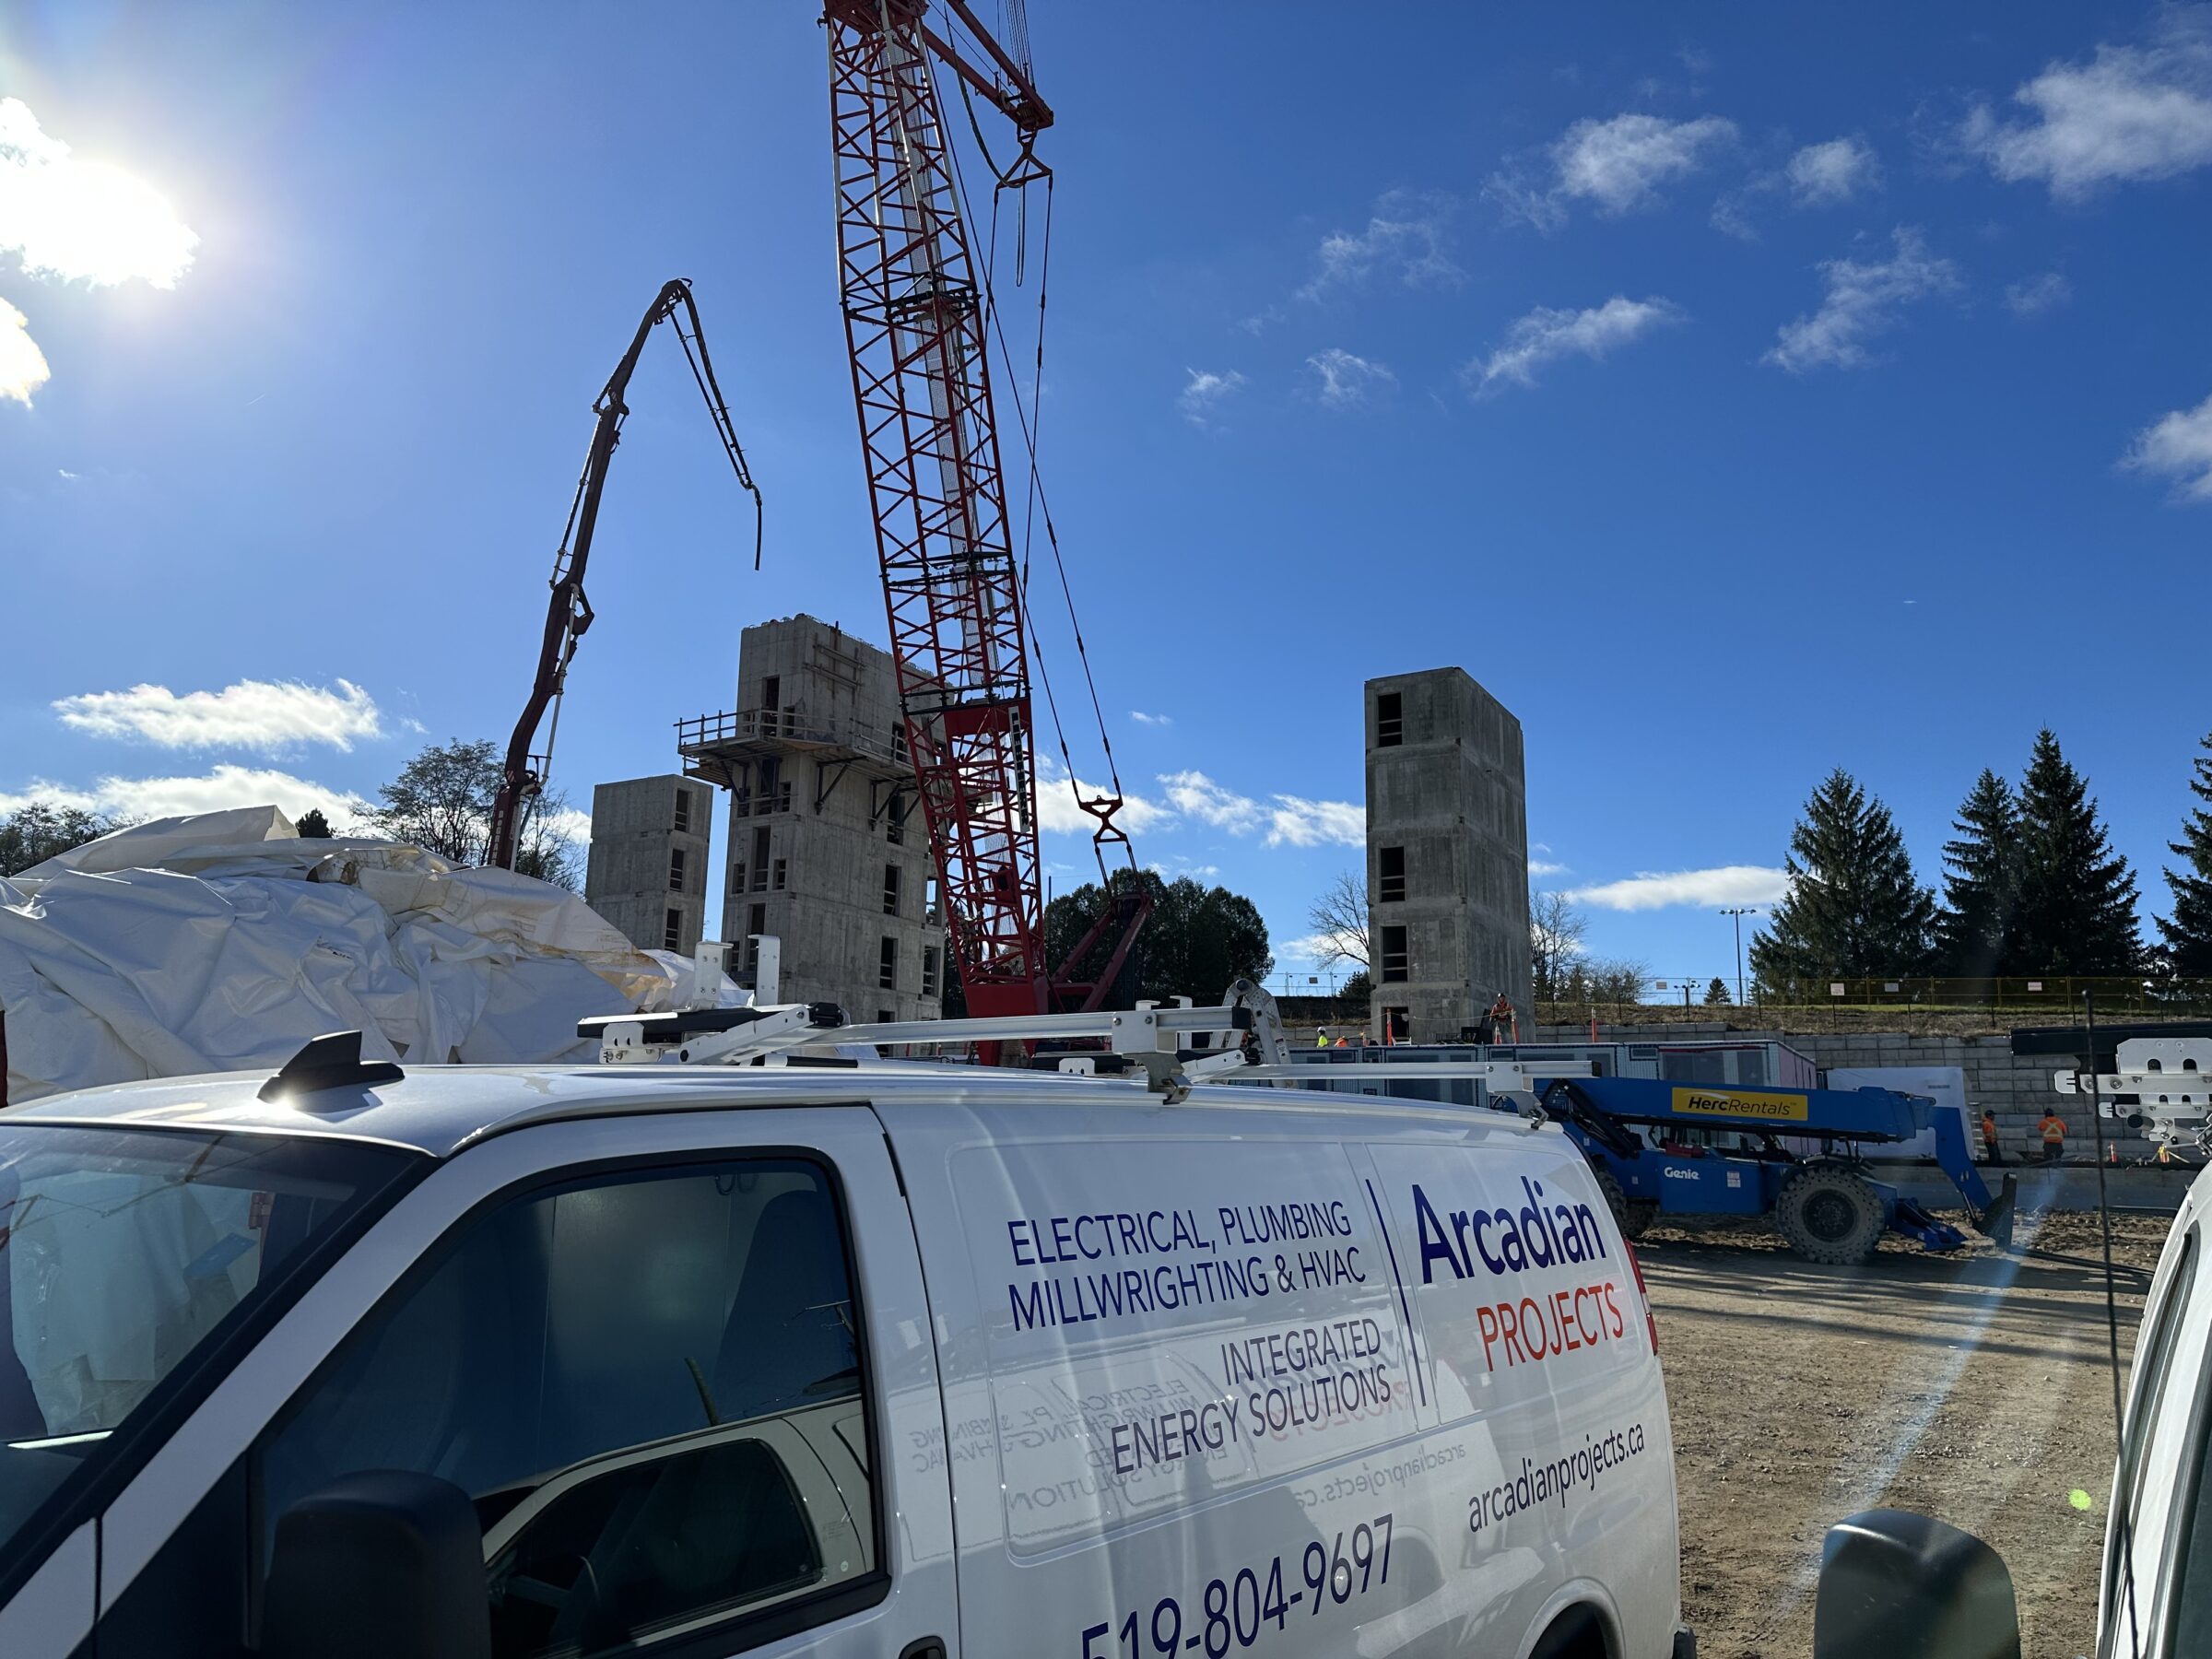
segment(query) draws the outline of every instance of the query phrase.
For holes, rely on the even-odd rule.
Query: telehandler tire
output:
[[[1593,1166],[1596,1182],[1624,1238],[1631,1241],[1640,1239],[1648,1228],[1656,1211],[1655,1204],[1628,1198],[1617,1177],[1607,1169]]]
[[[1886,1226],[1881,1202],[1868,1180],[1846,1169],[1815,1167],[1791,1177],[1779,1194],[1773,1224],[1799,1256],[1813,1262],[1839,1265],[1857,1265],[1872,1255]]]

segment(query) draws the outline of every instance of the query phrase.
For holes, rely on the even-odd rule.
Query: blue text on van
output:
[[[1594,1214],[1587,1204],[1547,1201],[1542,1182],[1521,1178],[1526,1202],[1517,1210],[1502,1206],[1493,1209],[1454,1210],[1441,1217],[1418,1182],[1412,1188],[1421,1254],[1421,1282],[1433,1283],[1435,1263],[1444,1262],[1454,1279],[1472,1277],[1477,1257],[1493,1276],[1606,1258],[1607,1250]]]

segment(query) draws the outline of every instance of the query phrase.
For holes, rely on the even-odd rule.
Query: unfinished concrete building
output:
[[[892,660],[887,653],[802,614],[747,628],[741,635],[736,709],[679,723],[678,746],[687,775],[727,790],[732,808],[721,935],[734,944],[765,933],[782,940],[780,1000],[837,1002],[852,1020],[936,1018],[947,964],[932,861],[908,760]],[[732,963],[742,980],[754,967],[747,959]]]
[[[690,956],[703,935],[713,792],[674,773],[598,784],[594,790],[585,896],[590,906],[641,949],[665,949]]]
[[[1455,667],[1371,679],[1365,686],[1367,842],[1373,1035],[1419,1042],[1466,1041],[1501,991],[1515,1006],[1524,1030],[1534,1026],[1523,738],[1520,722],[1463,670]]]

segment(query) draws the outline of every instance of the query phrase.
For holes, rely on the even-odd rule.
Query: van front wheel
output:
[[[1873,1253],[1886,1224],[1881,1203],[1869,1181],[1847,1170],[1826,1168],[1804,1171],[1792,1178],[1780,1192],[1774,1215],[1776,1227],[1798,1255],[1817,1263],[1842,1265],[1861,1265]]]

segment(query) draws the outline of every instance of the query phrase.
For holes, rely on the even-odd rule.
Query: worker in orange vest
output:
[[[2056,1115],[2054,1109],[2047,1108],[2038,1126],[2043,1148],[2043,1160],[2047,1163],[2058,1163],[2063,1158],[2067,1125]]]
[[[1985,1164],[2001,1165],[2004,1159],[2000,1145],[1998,1125],[1993,1110],[1985,1107],[1981,1113],[1980,1131],[1985,1155]]]

